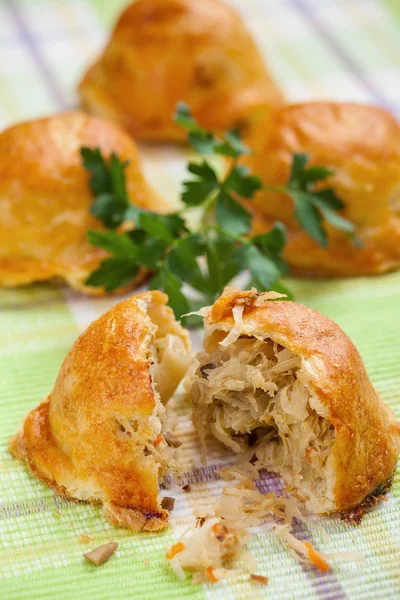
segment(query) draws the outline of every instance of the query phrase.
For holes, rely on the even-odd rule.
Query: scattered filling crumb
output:
[[[171,497],[164,497],[161,502],[161,507],[166,510],[171,511],[174,509],[175,501],[175,499]]]
[[[196,524],[185,532],[173,546],[169,548],[166,554],[167,561],[179,579],[183,580],[188,572],[192,574],[193,583],[209,582],[214,583],[246,569],[250,580],[263,585],[268,584],[268,577],[257,573],[257,560],[245,547],[252,537],[250,528],[257,526],[267,519],[272,519],[272,532],[296,559],[312,566],[324,572],[331,568],[329,560],[339,558],[347,560],[364,560],[363,556],[355,552],[346,552],[331,554],[323,554],[317,550],[311,542],[298,539],[294,534],[295,523],[304,522],[313,533],[320,533],[325,541],[330,539],[322,527],[301,513],[297,504],[293,499],[278,495],[274,492],[263,494],[257,490],[253,481],[243,476],[241,481],[225,487],[218,501],[212,506],[197,507],[194,511],[196,517]],[[227,478],[231,477],[233,472],[239,473],[239,468],[225,469],[219,473]]]
[[[250,579],[255,582],[263,585],[267,585],[269,583],[269,579],[266,577],[261,575],[255,574],[250,574]]]
[[[107,562],[114,553],[118,547],[118,543],[114,542],[110,542],[110,543],[102,545],[87,553],[83,555],[87,560],[96,566],[100,566]]]

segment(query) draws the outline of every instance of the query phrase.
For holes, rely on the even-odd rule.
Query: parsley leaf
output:
[[[323,247],[327,247],[327,236],[322,224],[322,219],[320,213],[315,205],[313,196],[300,190],[290,190],[288,192],[294,201],[295,205],[295,209],[294,213],[302,228],[309,233],[309,235]]]
[[[260,289],[272,289],[276,284],[280,276],[287,273],[287,266],[282,257],[282,253],[286,240],[286,231],[284,225],[280,223],[276,223],[273,229],[264,234],[256,236],[250,239],[250,243],[245,244],[239,251],[242,257],[242,267],[248,268],[252,277],[251,284]]]
[[[176,107],[176,111],[174,117],[175,122],[185,128],[190,132],[193,131],[197,131],[201,130],[196,121],[193,117],[191,113],[190,107],[184,102],[179,102]]]
[[[208,289],[208,281],[201,271],[197,257],[204,253],[204,242],[200,235],[194,233],[186,236],[176,241],[167,257],[167,264],[169,269],[179,277],[181,281],[184,281],[194,289],[201,293]]]
[[[99,148],[95,148],[81,147],[81,154],[83,166],[92,174],[89,181],[90,186],[94,196],[96,196],[106,191],[110,191],[111,185],[109,171]]]
[[[257,289],[270,290],[271,288],[279,277],[280,273],[278,266],[275,263],[270,257],[264,254],[253,244],[247,244],[242,247],[243,254],[242,255],[245,261],[247,267],[252,275],[252,280],[255,282]]]
[[[115,229],[125,220],[126,205],[121,202],[110,193],[109,192],[105,192],[98,195],[92,205],[90,211],[95,216],[109,229]]]
[[[276,222],[273,228],[268,232],[261,235],[254,236],[252,239],[252,243],[265,255],[269,257],[277,266],[281,274],[284,275],[288,273],[288,268],[282,257],[283,250],[287,240],[286,229],[282,223]]]
[[[181,198],[184,203],[188,206],[197,206],[206,200],[211,193],[219,187],[218,178],[214,170],[207,162],[203,161],[201,164],[189,163],[188,168],[189,172],[197,176],[195,180],[185,181],[183,185],[184,187]]]
[[[323,225],[323,218],[334,227],[347,233],[354,239],[355,227],[352,222],[336,212],[344,208],[344,204],[331,188],[315,189],[315,184],[325,180],[335,172],[325,166],[315,166],[307,167],[308,155],[303,153],[293,154],[293,160],[288,183],[284,186],[275,186],[276,190],[286,192],[293,200],[295,206],[294,213],[302,228],[316,241],[325,248],[328,243],[327,235]],[[275,188],[273,186],[266,186],[266,190]]]
[[[240,235],[246,234],[250,229],[252,217],[249,211],[240,203],[233,199],[230,194],[222,190],[219,195],[216,204],[216,219],[220,228],[223,228],[235,234]]]
[[[242,142],[239,130],[233,130],[226,132],[221,142],[216,140],[214,147],[214,153],[233,158],[236,158],[242,155],[251,153],[251,149]]]
[[[250,172],[248,168],[242,165],[235,165],[231,170],[224,183],[224,188],[228,188],[238,194],[242,197],[250,200],[258,190],[262,188],[262,180],[256,176],[250,174]]]
[[[177,318],[179,318],[191,311],[190,303],[182,291],[182,283],[177,276],[170,272],[167,268],[163,267],[151,280],[149,283],[149,289],[159,289],[165,292],[168,296],[170,306],[172,307]]]
[[[188,133],[188,140],[193,147],[201,154],[216,154],[233,158],[236,158],[242,155],[251,153],[251,149],[242,142],[240,135],[240,131],[236,129],[226,132],[221,139],[210,132],[203,129],[197,122],[192,115],[189,106],[182,102],[178,103],[174,117],[175,122],[184,127]]]
[[[148,234],[148,236],[170,243],[183,232],[187,231],[184,220],[178,215],[173,213],[168,215],[160,215],[149,213],[145,213],[140,215],[138,223],[139,225],[139,230],[141,229]]]
[[[137,247],[127,233],[119,235],[114,231],[105,232],[96,230],[90,230],[88,233],[88,240],[90,244],[96,247],[101,248],[119,258],[127,257],[130,259],[135,259],[137,255]]]
[[[237,164],[238,157],[249,152],[249,148],[242,143],[238,130],[228,131],[221,140],[210,133],[203,130],[192,116],[187,105],[181,103],[177,106],[176,121],[186,127],[189,133],[189,141],[193,142],[193,135],[198,135],[202,138],[201,145],[206,138],[212,152],[233,158],[233,165],[224,178],[219,179],[215,170],[205,159],[200,163],[189,162],[188,171],[196,178],[185,181],[183,185],[182,200],[186,206],[202,206],[205,214],[209,212],[213,212],[214,219],[219,227],[227,230],[236,235],[242,235],[249,232],[251,225],[251,213],[233,196],[237,195],[250,200],[262,186],[261,179],[251,174],[247,167]],[[196,141],[195,146],[200,152],[204,151]]]
[[[91,274],[85,283],[90,286],[97,287],[104,287],[107,292],[111,292],[130,283],[135,278],[139,271],[140,267],[135,261],[130,261],[128,257],[123,257],[119,258],[108,258],[103,261],[98,269]]]
[[[128,165],[127,161],[123,162],[113,153],[107,163],[98,148],[81,147],[81,154],[83,165],[91,174],[89,182],[94,198],[90,211],[95,216],[109,229],[115,229],[119,227],[123,221],[128,218],[132,218],[132,208],[136,217],[138,211],[130,202],[127,194],[125,172]],[[130,211],[130,216],[126,215],[128,210]]]

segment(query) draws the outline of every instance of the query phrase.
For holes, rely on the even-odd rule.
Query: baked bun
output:
[[[79,86],[79,92],[83,105],[92,112],[115,120],[135,137],[150,140],[165,140],[182,141],[186,139],[186,132],[172,121],[178,101],[186,101],[201,125],[212,130],[224,130],[238,126],[248,127],[264,118],[269,108],[282,104],[282,95],[267,69],[253,40],[238,14],[229,6],[218,0],[139,0],[127,7],[119,18],[108,44],[99,60],[88,70]]]
[[[138,206],[158,212],[165,212],[169,209],[167,203],[157,195],[146,182],[141,171],[137,149],[128,136],[111,122],[90,116],[82,112],[70,112],[14,125],[0,134],[0,239],[0,285],[12,287],[59,277],[75,288],[90,293],[104,293],[103,288],[88,288],[83,283],[105,256],[105,252],[90,245],[87,240],[87,230],[99,228],[101,223],[88,212],[93,199],[89,184],[89,175],[82,165],[80,150],[82,146],[99,147],[107,158],[113,151],[123,160],[130,161],[126,171],[127,188],[130,199]],[[137,281],[144,277],[141,273]]]
[[[256,152],[245,161],[266,184],[284,184],[288,179],[293,153],[300,152],[309,154],[310,165],[321,165],[331,167],[336,173],[324,182],[324,186],[332,187],[345,205],[344,215],[356,225],[358,237],[364,242],[362,248],[356,246],[345,234],[326,225],[329,235],[329,246],[325,249],[319,246],[299,226],[293,215],[293,201],[286,195],[261,191],[255,196],[254,209],[258,212],[254,227],[258,232],[268,230],[275,220],[280,220],[288,226],[289,241],[284,250],[284,257],[293,270],[301,273],[322,276],[347,276],[382,273],[400,267],[400,126],[393,116],[382,108],[352,104],[324,102],[290,105],[281,109],[261,128],[248,141]]]
[[[103,505],[104,515],[111,522],[132,529],[161,529],[167,526],[168,512],[160,507],[158,495],[159,479],[169,471],[172,450],[164,438],[165,403],[177,387],[191,360],[189,335],[175,320],[171,309],[166,306],[167,296],[160,291],[140,293],[118,304],[90,325],[74,344],[61,367],[53,391],[37,408],[28,413],[20,430],[10,441],[10,450],[17,457],[25,461],[35,475],[65,497]]]
[[[400,447],[400,425],[395,422],[392,412],[383,402],[370,381],[359,353],[347,335],[330,319],[303,305],[288,301],[268,301],[280,295],[274,293],[258,294],[255,290],[243,292],[230,288],[206,311],[204,349],[198,356],[200,363],[192,388],[193,420],[202,440],[211,435],[238,454],[249,450],[249,460],[255,454],[258,460],[257,467],[277,472],[283,479],[288,489],[296,494],[310,512],[323,514],[346,510],[358,505],[371,495],[382,491],[391,481]]]

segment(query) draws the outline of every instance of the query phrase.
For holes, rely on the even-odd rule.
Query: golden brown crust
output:
[[[230,289],[217,300],[205,322],[209,332],[204,344],[206,350],[211,343],[214,328],[229,331],[233,325],[232,308],[238,304],[244,304],[242,335],[266,335],[302,359],[302,364],[308,376],[308,386],[314,395],[329,411],[328,420],[334,425],[336,433],[334,449],[336,482],[334,491],[337,510],[345,510],[356,506],[377,489],[389,481],[395,468],[400,447],[400,425],[395,420],[393,413],[383,402],[371,383],[360,355],[351,340],[333,321],[312,309],[294,302],[284,301],[266,301],[255,304],[257,297],[256,291],[240,292]]]
[[[90,111],[117,121],[135,137],[151,140],[171,140],[184,141],[186,137],[184,130],[172,121],[177,102],[186,101],[191,107],[195,116],[203,126],[213,130],[224,130],[239,125],[248,126],[263,119],[270,108],[282,104],[282,95],[265,66],[258,50],[239,16],[232,8],[217,0],[139,0],[127,8],[120,17],[109,42],[98,62],[89,68],[79,87],[82,103]]]
[[[164,320],[162,327],[167,328],[169,322],[171,331],[182,338],[189,352],[190,348],[187,332],[175,322],[170,308],[165,306],[167,297],[159,291],[141,293],[118,304],[89,326],[73,345],[60,370],[53,391],[40,405],[26,416],[22,428],[10,441],[10,450],[17,457],[25,461],[33,473],[59,493],[69,498],[103,504],[105,516],[111,521],[132,529],[159,529],[166,526],[168,513],[160,507],[158,499],[159,464],[144,445],[152,445],[161,428],[158,403],[150,374],[151,358],[151,347],[157,328],[148,313],[147,306],[159,308]],[[137,439],[122,434],[121,423],[136,422]]]
[[[293,215],[293,202],[287,195],[262,191],[257,194],[253,204],[256,215],[254,227],[257,232],[268,230],[277,219],[287,225],[289,238],[284,250],[284,257],[295,272],[323,276],[348,276],[379,273],[400,268],[400,204],[398,199],[400,191],[400,126],[393,116],[382,108],[352,104],[325,102],[290,105],[278,110],[264,126],[257,129],[248,142],[255,150],[254,155],[244,159],[253,171],[262,178],[265,184],[284,184],[288,179],[293,152],[305,152],[310,156],[310,165],[324,165],[332,168],[336,173],[324,183],[335,190],[346,206],[344,213],[357,227],[357,233],[363,243],[363,248],[356,247],[346,234],[327,226],[329,233],[329,245],[327,249],[322,248],[300,229]]]
[[[59,277],[67,281],[72,287],[87,293],[104,294],[103,288],[88,288],[83,283],[105,256],[105,252],[90,245],[87,240],[87,230],[100,228],[100,222],[90,214],[89,208],[93,200],[89,186],[89,175],[83,167],[80,152],[80,146],[99,147],[107,158],[113,152],[130,163],[126,171],[128,192],[131,199],[138,206],[160,212],[167,212],[168,206],[147,184],[141,172],[138,154],[135,146],[128,136],[112,123],[75,111],[22,123],[11,127],[0,134],[0,206],[1,210],[0,235],[2,241],[0,251],[0,285],[12,287]],[[140,283],[146,274],[142,270],[135,283]]]

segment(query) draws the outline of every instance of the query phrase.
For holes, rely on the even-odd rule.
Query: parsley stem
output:
[[[231,239],[241,243],[243,244],[247,244],[252,243],[250,239],[243,236],[240,236],[222,228],[215,226],[208,226],[208,230],[213,231],[214,231],[219,234],[224,235],[231,238]]]
[[[203,212],[201,219],[201,226],[203,227],[207,225],[207,218],[209,214],[214,208],[216,202],[218,198],[220,191],[219,187],[212,192],[200,206]]]
[[[220,257],[216,254],[215,248],[211,239],[208,234],[211,228],[204,228],[204,236],[206,241],[206,245],[205,249],[207,260],[208,269],[210,280],[211,285],[215,295],[217,295],[223,287],[223,283],[221,279],[221,272],[219,266]]]
[[[288,193],[287,186],[279,185],[267,185],[262,188],[265,191],[273,192]]]

